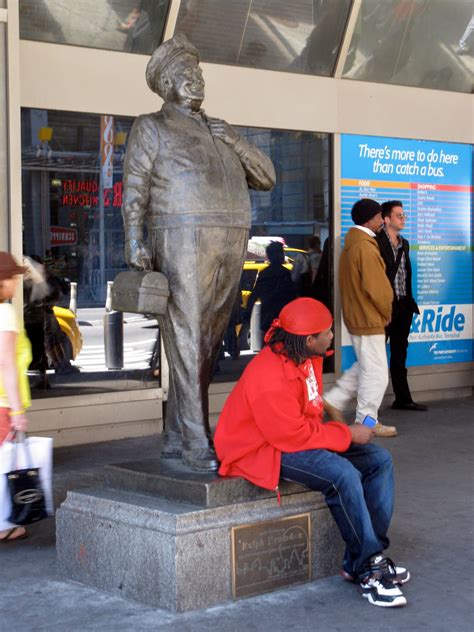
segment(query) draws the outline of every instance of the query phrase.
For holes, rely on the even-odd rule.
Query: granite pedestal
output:
[[[186,472],[180,462],[153,460],[155,459],[106,466],[104,486],[80,491],[70,491],[57,513],[57,544],[59,571],[65,577],[128,598],[173,611],[185,611],[213,606],[232,599],[232,574],[231,531],[233,527],[308,513],[311,517],[311,562],[312,580],[338,572],[343,552],[343,542],[321,494],[296,484],[281,482],[281,506],[277,502],[276,493],[262,490],[241,479],[223,479],[215,475]]]

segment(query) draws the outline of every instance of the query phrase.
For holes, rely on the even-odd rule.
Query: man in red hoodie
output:
[[[336,420],[323,423],[322,382],[322,362],[332,342],[332,315],[323,304],[310,298],[299,298],[286,305],[265,336],[266,346],[248,366],[227,400],[218,422],[214,442],[221,465],[219,471],[220,476],[240,476],[257,485],[278,492],[279,477],[303,484],[324,494],[329,508],[347,546],[343,566],[343,577],[359,582],[363,595],[371,604],[386,607],[402,606],[407,604],[399,586],[410,578],[408,571],[396,565],[382,553],[389,545],[387,534],[393,508],[393,469],[390,453],[382,447],[371,445],[372,429],[362,424],[347,425]]]

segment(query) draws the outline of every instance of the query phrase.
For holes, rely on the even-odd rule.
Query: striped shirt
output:
[[[406,285],[407,274],[406,271],[406,257],[404,251],[403,253],[396,274],[394,281],[394,289],[397,299],[407,296]],[[385,232],[392,248],[395,262],[399,251],[403,246],[403,241],[399,235],[396,245],[392,242],[388,233],[384,228]]]

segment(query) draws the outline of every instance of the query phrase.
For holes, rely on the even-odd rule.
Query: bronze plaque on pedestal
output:
[[[234,599],[255,595],[274,590],[295,583],[311,580],[311,530],[310,513],[294,516],[232,528],[232,582]]]

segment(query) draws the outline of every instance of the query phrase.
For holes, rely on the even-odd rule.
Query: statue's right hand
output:
[[[147,248],[142,240],[134,239],[130,239],[125,242],[125,255],[126,261],[130,268],[138,270],[152,270],[151,258]]]

